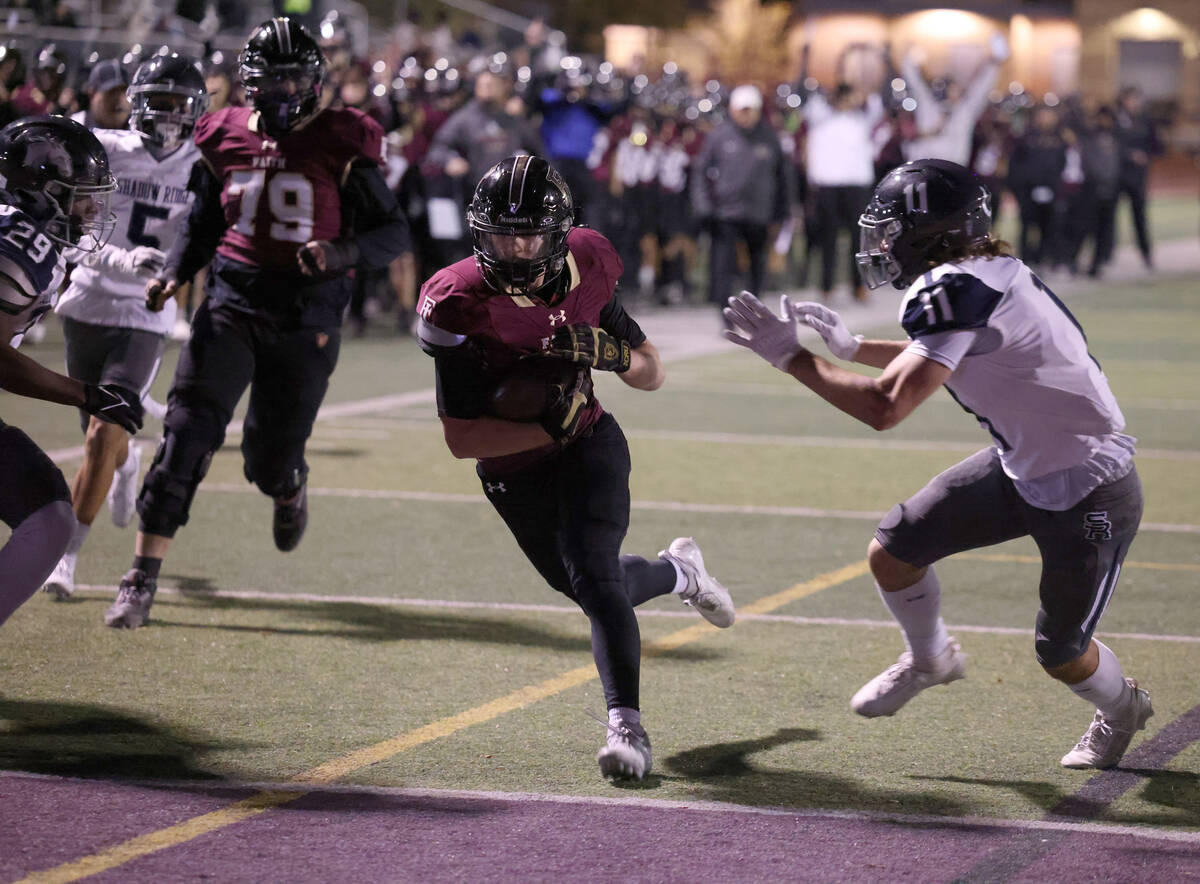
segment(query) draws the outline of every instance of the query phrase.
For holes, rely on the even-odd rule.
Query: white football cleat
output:
[[[60,560],[43,586],[43,591],[49,594],[57,601],[65,601],[72,596],[75,586],[74,573],[77,556],[73,554],[66,554]]]
[[[597,759],[602,775],[607,778],[629,778],[641,780],[651,770],[652,762],[650,740],[645,730],[639,725],[620,720],[615,724],[607,724],[608,732],[606,743],[599,751]]]
[[[695,607],[704,618],[719,628],[726,628],[734,624],[736,613],[729,591],[707,572],[700,550],[692,537],[680,537],[673,540],[668,549],[658,553],[659,557],[675,564],[687,578],[687,585],[680,595],[685,604]]]
[[[916,695],[926,688],[951,682],[964,677],[967,656],[952,636],[945,648],[935,657],[918,668],[910,652],[904,652],[896,663],[864,685],[852,698],[850,705],[855,712],[866,717],[891,716]]]
[[[1126,712],[1118,717],[1108,718],[1097,709],[1092,723],[1074,748],[1060,759],[1063,767],[1077,769],[1108,769],[1116,766],[1125,753],[1136,731],[1143,729],[1153,712],[1148,691],[1139,688],[1135,680],[1126,677],[1125,681],[1132,692],[1131,701]]]
[[[116,470],[107,495],[107,501],[113,523],[118,527],[124,528],[131,522],[136,512],[136,502],[140,469],[141,447],[130,438],[127,458],[120,468]]]

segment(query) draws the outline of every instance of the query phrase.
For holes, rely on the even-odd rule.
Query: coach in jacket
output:
[[[733,280],[736,270],[736,245],[739,240],[744,243],[749,257],[748,289],[759,294],[764,289],[769,228],[787,219],[790,168],[783,154],[777,133],[763,117],[763,98],[757,87],[742,84],[731,92],[729,102],[730,119],[718,126],[707,138],[694,168],[691,195],[696,218],[711,234],[709,290],[709,300],[720,309],[733,293]]]

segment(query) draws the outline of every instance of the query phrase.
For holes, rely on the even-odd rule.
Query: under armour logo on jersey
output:
[[[1107,511],[1101,512],[1091,512],[1084,515],[1084,530],[1086,539],[1093,541],[1103,541],[1112,539],[1112,526],[1109,520]]]
[[[499,493],[505,493],[506,489],[503,482],[491,483],[489,482],[484,484],[487,494]]]
[[[552,327],[554,327],[560,322],[565,323],[567,318],[565,309],[561,309],[557,314],[553,313],[549,315],[549,322]]]

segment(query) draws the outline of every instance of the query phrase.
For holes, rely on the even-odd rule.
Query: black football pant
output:
[[[250,387],[250,399],[243,425],[242,449],[245,477],[267,495],[277,497],[295,493],[308,474],[303,451],[338,358],[340,335],[338,328],[301,328],[237,310],[208,298],[199,306],[193,319],[191,336],[183,349],[169,393],[163,440],[142,487],[138,505],[142,531],[169,537],[188,519],[191,501],[215,451],[223,445],[226,428],[243,393]]]
[[[663,560],[650,562],[640,557],[619,555],[628,526],[630,506],[629,484],[630,460],[626,440],[614,417],[605,413],[593,428],[560,452],[514,473],[491,477],[478,469],[487,497],[508,526],[525,555],[550,586],[578,603],[590,621],[593,654],[609,707],[639,708],[640,633],[633,606],[672,591],[676,580],[674,565]]]

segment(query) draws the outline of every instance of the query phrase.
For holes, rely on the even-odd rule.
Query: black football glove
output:
[[[589,371],[584,367],[575,372],[573,379],[558,387],[556,399],[547,409],[541,420],[541,424],[547,433],[556,441],[565,441],[573,435],[580,419],[592,396],[593,386]]]
[[[593,327],[585,323],[577,323],[556,330],[544,355],[563,359],[604,371],[625,372],[631,367],[631,349],[628,342],[614,337],[601,329]]]
[[[296,252],[302,272],[310,276],[339,273],[356,266],[359,260],[360,252],[357,244],[349,240],[338,240],[334,241],[312,241],[301,246]]]
[[[132,435],[143,426],[143,409],[139,395],[135,392],[119,385],[109,384],[101,385],[85,384],[85,411],[103,420],[120,426]]]

